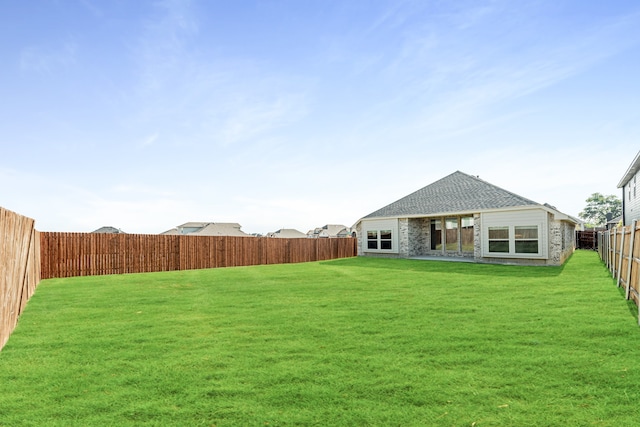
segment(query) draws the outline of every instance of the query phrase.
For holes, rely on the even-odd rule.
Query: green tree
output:
[[[622,214],[622,202],[617,196],[611,195],[605,196],[599,193],[593,193],[590,197],[586,199],[587,204],[583,211],[578,216],[585,221],[587,226],[598,227],[604,226],[607,221],[607,214],[611,214],[611,218],[614,218]]]

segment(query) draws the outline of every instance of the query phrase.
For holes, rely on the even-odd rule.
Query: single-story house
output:
[[[620,181],[617,187],[622,189],[622,221],[624,226],[632,225],[633,221],[640,220],[640,197],[636,189],[636,184],[639,180],[640,170],[640,153],[639,151]]]
[[[337,238],[350,237],[351,232],[350,228],[340,224],[328,224],[321,227],[316,228],[307,232],[307,237],[314,238]]]
[[[457,171],[362,218],[355,225],[359,255],[407,258],[434,257],[461,257],[478,262],[497,263],[513,263],[533,265],[561,265],[574,252],[576,220],[547,204],[540,204],[486,182],[475,176]]]
[[[91,232],[92,233],[114,234],[125,234],[123,233],[125,232],[118,228],[111,226],[103,226]]]
[[[274,232],[270,232],[265,236],[272,238],[305,238],[308,236],[307,235],[295,229],[280,229]]]
[[[615,217],[606,221],[605,228],[606,230],[610,230],[618,226],[623,223],[622,222],[623,218],[622,215],[618,215],[620,216]]]
[[[188,222],[162,233],[164,235],[183,235],[206,236],[227,236],[248,237],[250,236],[241,230],[241,225],[237,223],[226,223],[204,222]]]

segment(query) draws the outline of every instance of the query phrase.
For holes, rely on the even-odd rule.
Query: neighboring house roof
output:
[[[323,238],[334,237],[344,237],[350,234],[350,229],[344,225],[338,224],[328,224],[321,227],[319,227],[309,231],[307,234],[308,237],[319,237]]]
[[[164,235],[189,235],[212,236],[236,236],[243,237],[249,235],[241,231],[241,225],[237,223],[224,223],[202,222],[189,222],[162,233]]]
[[[303,238],[307,237],[307,235],[297,230],[293,229],[281,229],[274,232],[267,233],[267,237],[284,238]]]
[[[505,208],[521,206],[541,206],[540,204],[484,181],[477,177],[457,171],[362,218],[369,218],[410,216],[443,214],[458,212],[476,212],[484,210]]]
[[[625,186],[635,175],[640,169],[640,150],[627,170],[619,183],[618,182],[617,188],[621,188]]]
[[[614,227],[623,220],[623,219],[622,215],[621,215],[607,221],[605,225],[607,229],[613,228]]]
[[[161,233],[158,234],[162,235],[177,235],[182,234],[176,229],[178,228],[172,228],[172,229],[165,231]]]
[[[91,232],[92,233],[102,233],[115,234],[119,234],[124,233],[123,231],[117,228],[110,226],[104,226],[100,228]]]
[[[242,231],[240,224],[236,223],[210,223],[201,229],[193,233],[194,234],[199,235],[212,236],[216,235],[221,236],[249,236]]]

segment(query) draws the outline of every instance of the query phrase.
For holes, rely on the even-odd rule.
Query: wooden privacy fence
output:
[[[275,238],[212,236],[113,234],[46,232],[40,232],[41,244],[41,274],[43,279],[52,278],[97,275],[150,272],[242,266],[307,262],[357,256],[357,239],[349,238],[314,239],[310,238],[285,239]]]
[[[576,249],[589,249],[594,250],[598,248],[598,237],[597,239],[598,232],[595,230],[586,230],[582,231],[576,231]]]
[[[640,325],[640,226],[636,220],[631,226],[623,227],[619,227],[599,233],[598,251],[601,258],[606,264],[617,283],[617,287],[623,287],[625,291],[626,300],[632,299],[639,308],[638,319]]]
[[[40,280],[40,256],[38,232],[34,228],[34,220],[17,214],[0,207],[0,350],[5,345],[17,323],[18,317],[22,312],[28,300],[33,294]]]

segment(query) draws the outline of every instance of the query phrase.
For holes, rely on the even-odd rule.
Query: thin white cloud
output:
[[[151,146],[157,141],[159,137],[159,134],[160,133],[156,132],[152,134],[143,139],[141,143],[139,144],[143,147],[147,147]]]
[[[226,105],[227,111],[213,115],[210,122],[219,126],[208,126],[211,133],[208,137],[219,142],[222,146],[226,146],[245,141],[253,140],[271,131],[291,123],[304,116],[306,108],[303,97],[292,94],[279,95],[272,100],[258,94],[251,94],[246,98],[235,100]]]
[[[20,54],[19,63],[20,69],[24,71],[32,71],[42,73],[50,73],[58,69],[68,67],[72,65],[76,62],[76,58],[78,47],[76,43],[72,41],[68,41],[56,46],[48,46],[40,45],[30,46],[23,49]]]
[[[103,10],[97,5],[95,1],[91,0],[78,0],[81,5],[87,10],[95,17],[101,18],[104,14]]]
[[[226,147],[242,142],[253,141],[265,137],[271,132],[295,122],[308,112],[306,91],[295,76],[273,69],[269,64],[249,58],[233,58],[217,56],[213,48],[210,55],[202,54],[199,36],[199,22],[192,1],[169,1],[160,3],[155,18],[147,22],[138,42],[132,50],[132,55],[137,58],[139,82],[136,89],[133,103],[140,106],[127,120],[137,126],[157,128],[162,135],[164,144],[175,146],[190,147],[208,151],[216,147]],[[144,145],[155,143],[155,139],[148,138]]]
[[[132,52],[138,63],[142,84],[141,88],[145,91],[157,91],[163,89],[183,68],[184,62],[189,60],[187,53],[189,40],[197,34],[199,27],[197,20],[191,7],[192,2],[188,0],[167,0],[156,3],[156,15],[147,19],[143,27],[143,31]]]
[[[520,47],[507,37],[503,39],[443,38],[442,31],[425,26],[409,31],[396,58],[383,70],[388,81],[396,79],[402,83],[391,96],[385,97],[369,111],[374,123],[391,110],[403,109],[407,111],[405,127],[426,135],[458,133],[465,128],[472,130],[488,120],[504,120],[505,115],[494,110],[496,106],[537,92],[585,71],[597,64],[640,43],[640,33],[636,30],[640,23],[639,13],[613,19],[594,27],[573,29],[551,40],[525,36]],[[499,13],[513,13],[502,6],[496,8],[480,6],[467,8],[458,16],[449,16],[450,22],[458,22],[465,28],[475,25],[490,26]],[[461,31],[462,36],[470,37],[474,34]],[[519,17],[506,28],[519,23]],[[410,111],[407,106],[415,107]]]

